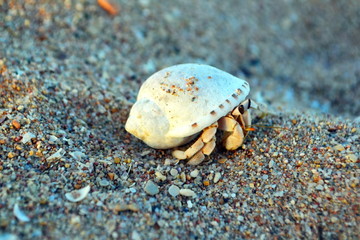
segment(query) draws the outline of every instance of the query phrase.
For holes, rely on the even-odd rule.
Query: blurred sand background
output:
[[[127,1],[111,1],[119,11],[114,15],[106,11],[94,0],[16,0],[0,0],[0,239],[105,239],[112,238],[149,239],[228,239],[260,238],[359,239],[359,198],[360,34],[360,2],[356,0],[321,0],[243,1],[231,0],[155,1],[149,0]],[[220,150],[212,156],[212,162],[196,168],[201,173],[193,178],[190,174],[195,168],[180,164],[173,166],[170,152],[151,149],[125,132],[123,127],[140,85],[149,75],[164,67],[187,62],[206,63],[245,79],[251,84],[251,98],[267,106],[272,115],[255,121],[260,124],[285,127],[291,131],[259,129],[250,136],[242,149],[229,153]],[[88,185],[92,186],[88,197],[80,203],[70,203],[63,194]],[[170,196],[167,189],[173,185],[196,191],[197,197]],[[15,202],[30,218],[29,222],[20,221],[13,212]],[[144,189],[150,179],[160,188],[160,192],[150,196]],[[218,171],[222,179],[216,183],[213,178]],[[163,181],[157,171],[166,177]],[[179,174],[174,174],[173,167]]]

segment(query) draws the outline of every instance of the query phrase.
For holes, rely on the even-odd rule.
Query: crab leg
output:
[[[249,99],[248,99],[244,101],[238,106],[234,108],[232,112],[225,116],[221,118],[215,123],[204,129],[200,136],[189,148],[184,151],[178,150],[173,151],[172,155],[179,159],[189,159],[188,164],[192,165],[196,165],[201,163],[205,159],[205,155],[210,155],[214,149],[216,144],[215,136],[217,129],[225,131],[224,137],[222,141],[224,146],[228,150],[235,150],[243,144],[244,139],[247,134],[247,127],[251,125],[251,121],[250,108],[259,109],[259,105]]]
[[[245,135],[247,134],[246,128],[250,126],[251,124],[251,112],[250,110],[251,108],[256,109],[260,109],[259,105],[255,102],[249,99],[247,99],[241,103],[238,107],[234,108],[234,109],[231,113],[231,114],[238,123],[239,121],[239,123],[244,131]]]
[[[244,114],[241,115],[243,116],[241,116],[245,126],[245,128],[251,126],[251,120],[252,122],[250,109],[246,111],[245,110]]]
[[[205,159],[205,155],[210,155],[214,149],[216,145],[216,140],[214,136],[209,142],[205,144],[203,148],[199,151],[192,157],[191,158],[187,163],[187,164],[192,165],[197,165],[201,163]]]
[[[215,135],[210,141],[206,143],[204,147],[202,149],[203,154],[206,155],[210,155],[214,149],[216,145],[216,140]]]
[[[222,141],[224,146],[227,150],[234,150],[238,148],[238,147],[242,145],[244,138],[244,132],[240,125],[234,118],[231,114],[228,114],[228,115],[224,117],[219,120],[219,129],[223,130],[227,132],[224,137]],[[240,120],[241,119],[241,115],[239,115]]]
[[[191,165],[196,165],[200,163],[204,160],[205,156],[203,155],[208,155],[212,152],[215,147],[215,136],[217,129],[218,125],[219,124],[215,123],[209,126],[210,127],[205,128],[200,136],[188,149],[184,151],[178,150],[173,151],[172,154],[175,158],[182,159],[190,159],[187,163]]]

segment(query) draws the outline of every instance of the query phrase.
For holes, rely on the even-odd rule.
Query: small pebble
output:
[[[20,111],[24,110],[24,106],[23,105],[19,105],[17,108],[18,111]]]
[[[148,155],[152,152],[150,150],[146,150],[144,151],[139,155],[144,156]]]
[[[155,175],[157,179],[161,181],[165,181],[166,180],[166,176],[165,176],[160,172],[156,172]]]
[[[180,178],[182,182],[185,182],[186,180],[186,175],[183,171],[180,175]]]
[[[244,221],[244,217],[240,215],[237,217],[237,220],[241,222]]]
[[[168,190],[169,194],[174,197],[178,196],[180,192],[179,186],[178,188],[176,185],[171,185]]]
[[[272,168],[274,165],[275,163],[272,159],[269,163],[269,167]]]
[[[58,140],[58,138],[56,136],[52,135],[50,135],[49,140],[49,142],[53,144],[57,142]]]
[[[158,193],[159,193],[159,189],[158,185],[156,185],[153,181],[149,180],[146,184],[144,189],[146,193],[150,195],[154,195]]]
[[[121,203],[123,204],[118,204],[114,206],[113,211],[117,213],[119,212],[128,211],[136,212],[139,211],[139,207],[135,204],[133,204],[135,203],[127,204]]]
[[[198,176],[199,172],[199,171],[200,170],[196,169],[192,171],[191,171],[190,175],[192,178],[196,178]]]
[[[355,154],[350,154],[345,157],[351,162],[355,163],[357,160],[357,158]]]
[[[25,143],[24,144],[30,141],[31,139],[36,137],[33,133],[29,132],[28,132],[24,134],[22,139],[21,142],[21,143]]]
[[[30,219],[19,207],[17,203],[14,206],[13,212],[17,219],[22,222],[29,222],[30,220]]]
[[[221,176],[221,173],[220,172],[216,172],[214,177],[213,182],[216,183],[220,180]]]
[[[15,129],[19,130],[21,127],[20,123],[16,120],[14,120],[13,119],[12,124],[15,128]]]
[[[164,165],[167,166],[171,165],[175,165],[181,160],[177,159],[167,159],[169,158],[165,159]]]
[[[226,158],[222,158],[217,161],[221,164],[222,164],[226,162],[228,160]]]
[[[115,174],[110,172],[108,174],[109,179],[113,181],[115,176]]]
[[[119,157],[115,157],[114,159],[114,163],[117,164],[119,164],[121,160]]]
[[[339,144],[338,144],[334,146],[333,149],[339,151],[344,151],[345,149],[343,145]]]
[[[100,180],[99,184],[101,185],[99,186],[105,187],[109,185],[110,184],[108,180],[104,179],[103,179],[101,180]]]
[[[170,171],[170,174],[174,177],[176,177],[179,173],[177,172],[179,171],[174,168],[173,167]]]
[[[189,197],[194,197],[196,195],[195,192],[189,189],[180,189],[180,193],[179,191],[180,195],[181,195]]]
[[[83,158],[87,156],[83,153],[79,151],[73,151],[75,152],[70,152],[69,155],[75,159],[73,160],[77,160],[79,161]]]
[[[275,192],[273,195],[276,197],[280,197],[284,196],[284,191],[277,191],[279,192]]]
[[[139,233],[135,230],[132,232],[131,239],[132,240],[141,240],[142,239]]]

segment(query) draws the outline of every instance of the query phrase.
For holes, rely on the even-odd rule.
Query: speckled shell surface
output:
[[[147,108],[155,108],[152,112],[158,114],[154,119],[147,119],[146,128],[154,127],[163,123],[167,125],[166,130],[162,131],[163,137],[178,138],[182,138],[196,134],[225,115],[246,98],[250,90],[249,84],[245,81],[212,66],[199,64],[181,64],[166,68],[155,73],[146,80],[141,87],[135,104],[133,108],[137,108],[138,117],[132,117],[131,121],[135,121],[143,117],[139,115],[140,104],[144,104],[144,111],[152,111]],[[157,134],[150,129],[147,129],[146,135]],[[126,129],[131,133],[131,125],[127,123]],[[129,122],[133,111],[132,109],[128,122]]]

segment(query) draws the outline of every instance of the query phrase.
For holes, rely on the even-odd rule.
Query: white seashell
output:
[[[56,136],[52,135],[50,135],[49,140],[49,142],[54,143],[55,143],[59,140]]]
[[[80,161],[81,159],[86,157],[86,154],[83,153],[79,151],[73,151],[75,152],[71,152],[69,153],[71,157],[73,157],[75,160]]]
[[[197,138],[187,150],[174,149],[172,156],[180,160],[187,160],[189,165],[197,165],[204,161],[205,157],[212,153],[216,145],[216,130],[226,131],[221,142],[227,150],[235,150],[242,145],[251,125],[251,116],[250,109],[260,109],[256,103],[246,98],[250,90],[249,84],[244,80],[211,66],[199,64],[181,64],[166,68],[155,73],[144,82],[139,91],[137,99],[130,112],[125,128],[129,132],[153,148],[162,149],[174,148],[185,144]]]
[[[90,186],[88,184],[87,186],[81,189],[72,191],[73,192],[67,193],[65,195],[66,199],[72,202],[78,202],[84,199],[88,194],[90,190]]]
[[[22,139],[21,142],[22,143],[26,143],[30,141],[32,137],[33,138],[37,137],[33,134],[34,133],[29,132],[28,132],[24,134]]]
[[[59,150],[47,158],[47,160],[53,160],[62,158],[62,156],[66,153],[64,149],[60,148]]]
[[[22,222],[29,222],[30,220],[30,219],[19,207],[17,203],[14,206],[13,212],[17,219],[21,221]]]
[[[146,80],[141,87],[136,102],[131,109],[130,114],[125,127],[127,131],[131,133],[153,148],[164,149],[171,148],[185,144],[195,138],[198,133],[227,114],[235,107],[244,101],[250,90],[249,84],[245,81],[218,69],[207,65],[197,64],[182,64],[169,67],[155,73]]]

